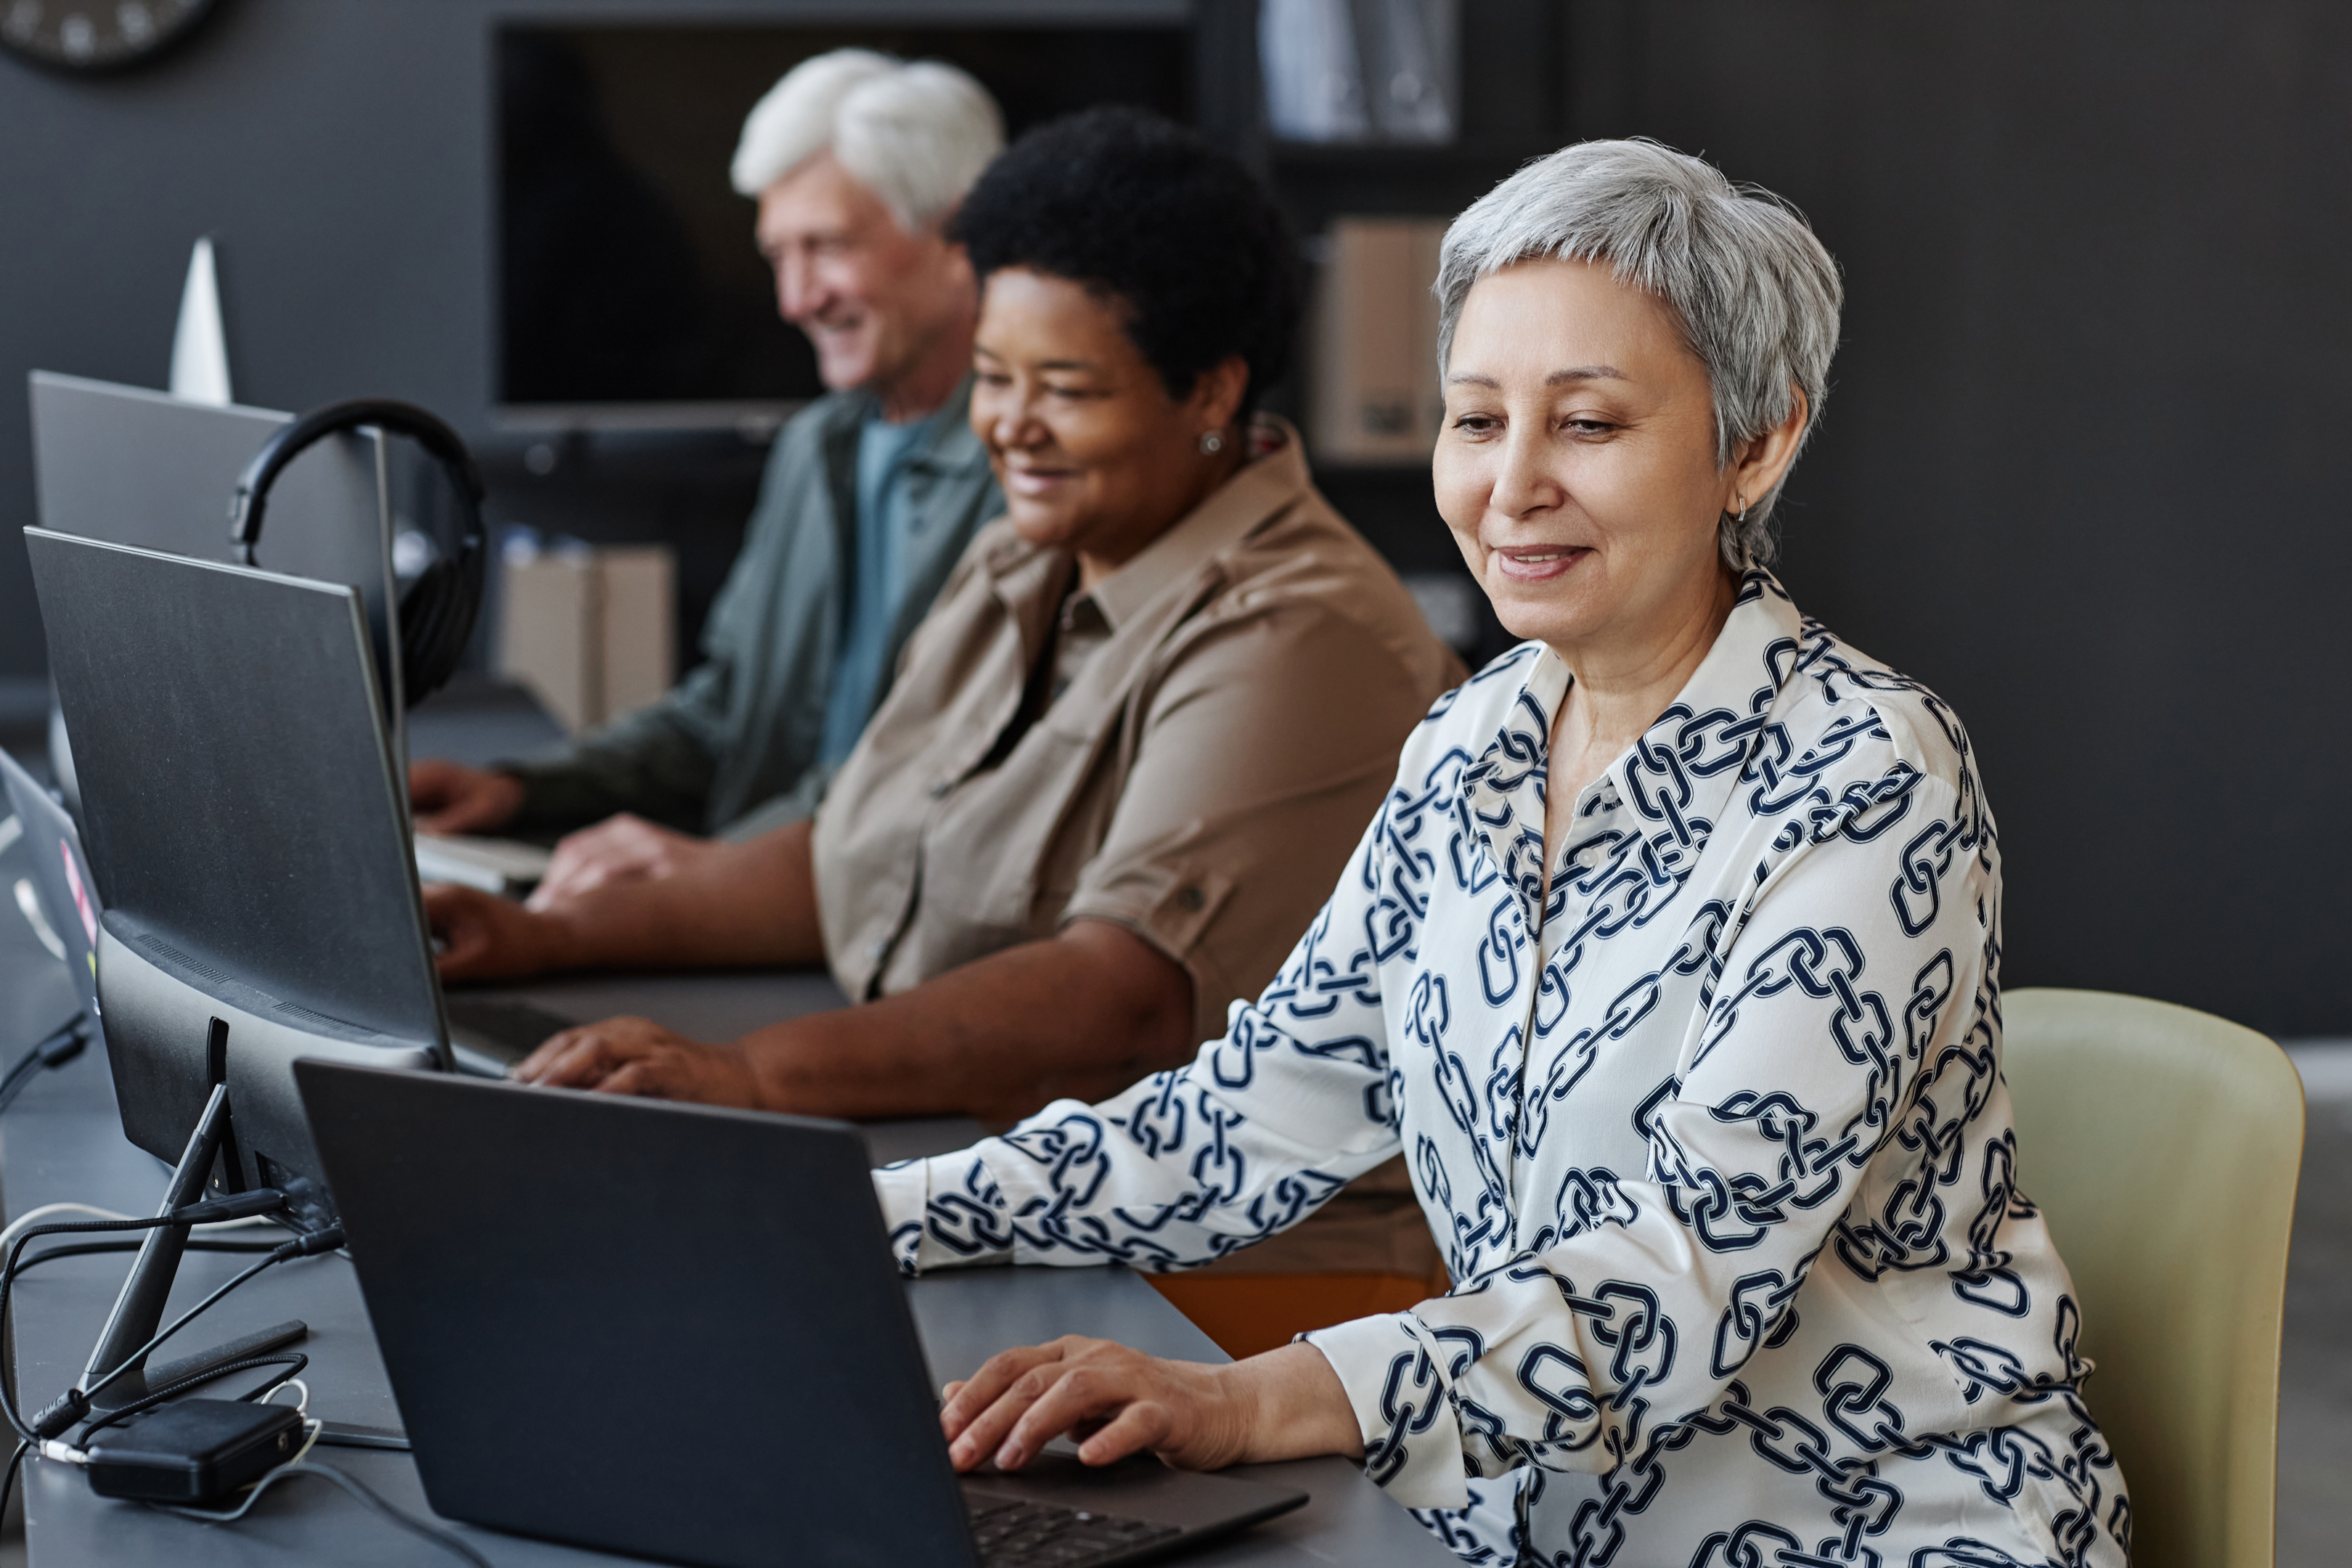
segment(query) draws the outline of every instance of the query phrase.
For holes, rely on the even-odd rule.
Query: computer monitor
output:
[[[352,588],[27,529],[26,542],[48,638],[51,670],[80,763],[84,840],[100,905],[97,988],[124,1131],[132,1142],[167,1161],[180,1158],[217,1084],[229,1089],[230,1130],[219,1167],[226,1191],[274,1186],[289,1194],[289,1222],[310,1230],[333,1219],[290,1067],[299,1056],[378,1066],[446,1069],[452,1063],[404,809],[358,593]]]
[[[292,416],[267,409],[194,403],[153,391],[36,370],[28,377],[39,525],[53,531],[225,563],[232,562],[230,504],[237,479],[257,451]],[[392,580],[380,437],[346,435],[322,442],[296,458],[270,490],[268,526],[257,549],[257,564],[269,571],[358,588],[365,607],[371,647],[380,672],[390,677],[386,584]]]

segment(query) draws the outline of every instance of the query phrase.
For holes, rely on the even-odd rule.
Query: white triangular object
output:
[[[169,390],[175,398],[225,406],[233,401],[227,354],[213,247],[208,237],[195,240],[184,285],[172,353]]]

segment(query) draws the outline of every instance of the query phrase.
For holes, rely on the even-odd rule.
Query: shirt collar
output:
[[[1089,592],[1114,633],[1172,585],[1187,580],[1209,559],[1291,508],[1311,489],[1311,482],[1297,429],[1275,416],[1260,415],[1250,434],[1254,446],[1264,442],[1265,448],[1166,531]]]
[[[1591,815],[1622,805],[1632,809],[1625,827],[1653,840],[1647,859],[1658,876],[1678,881],[1693,862],[1733,788],[1774,701],[1799,661],[1803,620],[1782,586],[1767,570],[1750,564],[1743,574],[1732,611],[1699,667],[1654,724],[1589,786],[1585,812]],[[1462,800],[1495,859],[1531,910],[1549,882],[1542,861],[1545,773],[1551,724],[1570,681],[1565,664],[1548,647],[1538,647],[1496,737],[1465,775]]]
[[[969,407],[974,379],[969,372],[941,405],[923,417],[901,461],[906,468],[934,472],[957,472],[987,466],[986,447],[970,426]],[[881,399],[870,391],[859,390],[845,399],[838,429],[853,444],[865,422],[880,417]]]

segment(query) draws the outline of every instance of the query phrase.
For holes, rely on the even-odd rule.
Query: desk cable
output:
[[[62,1434],[89,1416],[90,1396],[112,1384],[185,1325],[243,1284],[278,1263],[333,1250],[344,1242],[339,1226],[276,1245],[191,1239],[192,1249],[264,1254],[191,1308],[88,1389],[70,1388],[29,1423],[23,1418],[12,1390],[0,1390],[0,1411],[21,1436],[0,1478],[0,1513],[4,1513],[23,1461],[29,1452],[68,1462],[87,1462],[84,1447],[58,1441]],[[15,1281],[24,1271],[58,1258],[134,1248],[136,1242],[86,1243],[57,1247],[26,1260],[23,1250],[34,1240],[47,1235],[150,1230],[173,1225],[232,1225],[263,1217],[257,1210],[280,1206],[282,1195],[266,1191],[192,1204],[165,1215],[11,1226],[5,1267],[0,1267],[0,1332],[4,1332]],[[431,1542],[476,1568],[492,1568],[467,1542],[444,1529],[406,1513],[341,1469],[307,1460],[322,1424],[306,1420],[307,1440],[293,1459],[261,1477],[236,1509],[217,1512],[162,1504],[150,1505],[209,1524],[239,1521],[266,1489],[289,1477],[315,1476],[326,1479],[399,1527]],[[95,1432],[226,1375],[266,1366],[289,1368],[247,1394],[245,1400],[263,1399],[298,1376],[309,1359],[298,1352],[248,1357],[189,1375],[84,1426],[79,1441],[85,1446]],[[307,1413],[307,1384],[301,1407]]]
[[[148,1355],[231,1292],[278,1263],[331,1251],[343,1245],[341,1227],[331,1227],[281,1243],[201,1300],[88,1387],[72,1386],[27,1423],[21,1415],[13,1394],[0,1402],[0,1411],[22,1437],[44,1444],[88,1417],[93,1397],[142,1364]],[[29,1227],[10,1247],[5,1268],[0,1268],[0,1328],[5,1328],[9,1300],[24,1247],[41,1235],[155,1228],[204,1219],[237,1217],[282,1205],[282,1194],[267,1190],[184,1206],[168,1215],[144,1220],[65,1222]]]
[[[240,1520],[266,1490],[284,1480],[311,1475],[330,1481],[396,1525],[433,1543],[476,1568],[492,1568],[492,1564],[470,1544],[453,1532],[407,1513],[343,1470],[321,1463],[307,1462],[300,1457],[263,1475],[236,1509],[215,1511],[169,1504],[149,1504],[163,1511],[207,1523],[227,1523]]]
[[[0,1112],[5,1110],[41,1069],[59,1068],[79,1056],[90,1039],[90,1025],[87,1015],[78,1010],[71,1018],[38,1041],[0,1076]]]

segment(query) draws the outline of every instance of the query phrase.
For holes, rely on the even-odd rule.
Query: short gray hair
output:
[[[747,117],[730,170],[733,187],[743,195],[755,196],[819,152],[831,148],[845,171],[881,197],[901,226],[914,234],[950,213],[1004,142],[1002,116],[986,89],[960,68],[936,61],[909,63],[874,51],[846,47],[813,58],[793,68],[761,98]]]
[[[1538,258],[1607,262],[1617,279],[1654,294],[1678,316],[1685,340],[1709,375],[1720,466],[1729,464],[1742,444],[1788,417],[1793,388],[1801,389],[1809,413],[1800,447],[1818,423],[1839,334],[1842,289],[1837,265],[1795,208],[1759,186],[1734,184],[1712,164],[1644,139],[1580,142],[1529,163],[1464,212],[1444,235],[1434,290],[1440,302],[1438,374],[1444,375],[1460,312],[1475,280],[1515,263]],[[1777,551],[1769,522],[1780,489],[1749,501],[1744,522],[1726,512],[1720,536],[1724,558],[1737,569],[1746,558],[1767,563]]]

